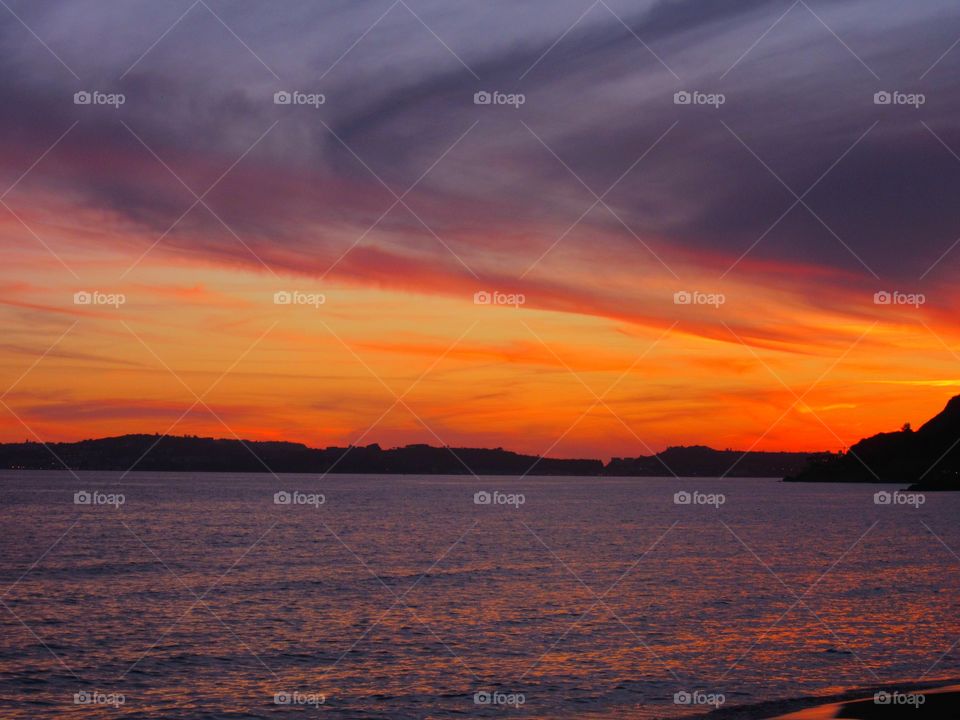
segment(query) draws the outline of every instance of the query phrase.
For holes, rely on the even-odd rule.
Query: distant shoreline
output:
[[[248,472],[395,475],[524,475],[594,477],[757,477],[782,478],[809,465],[813,461],[825,461],[829,453],[718,450],[703,446],[671,447],[655,455],[612,459],[606,463],[598,459],[560,459],[521,454],[500,448],[463,448],[416,445],[385,449],[378,445],[313,448],[300,443],[136,434],[66,443],[42,443],[32,442],[0,444],[0,470],[31,470],[195,472]]]

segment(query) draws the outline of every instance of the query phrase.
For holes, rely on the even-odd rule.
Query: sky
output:
[[[954,2],[606,0],[450,1],[2,0],[0,9],[0,441],[63,441],[139,432],[292,440],[318,446],[377,443],[499,447],[559,457],[637,456],[684,443],[737,449],[840,450],[865,435],[924,422],[960,391],[957,271],[960,261],[960,7]]]

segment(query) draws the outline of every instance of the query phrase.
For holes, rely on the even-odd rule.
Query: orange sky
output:
[[[84,14],[20,3],[35,35],[16,22],[5,50],[15,71],[0,78],[0,441],[64,441],[136,432],[295,440],[314,446],[423,443],[498,447],[559,457],[637,456],[682,443],[737,449],[838,450],[869,434],[926,421],[960,390],[957,193],[960,189],[960,53],[943,34],[947,2],[892,8],[895,14],[831,12],[832,32],[800,6],[770,33],[764,7],[719,7],[691,14],[666,3],[640,3],[627,25],[601,5],[572,27],[559,5],[542,14],[522,3],[434,10],[445,40],[398,10],[373,23],[363,2],[330,10],[304,2],[301,23],[253,6],[234,10],[245,42],[197,8],[179,20],[164,3],[122,4]],[[921,106],[877,102],[875,92],[898,88],[930,93]],[[875,303],[879,291],[925,294],[922,305]],[[276,292],[323,294],[322,305],[276,304]],[[77,91],[123,93],[121,105],[75,102]],[[475,101],[489,91],[525,94],[522,107]],[[76,304],[78,291],[124,296],[123,304]],[[325,94],[318,106],[274,101],[289,91]],[[724,95],[722,107],[676,101],[690,91]],[[474,303],[483,291],[524,297],[517,305]],[[677,303],[692,294],[717,304]],[[149,27],[176,25],[158,39]]]
[[[865,291],[797,266],[775,284],[768,269],[745,265],[738,278],[711,282],[703,267],[672,257],[686,279],[684,283],[655,270],[603,274],[604,289],[593,298],[568,297],[535,277],[503,291],[525,290],[525,304],[520,308],[473,304],[473,291],[498,289],[465,277],[446,282],[400,274],[361,282],[348,274],[319,282],[315,273],[269,272],[250,263],[218,262],[160,245],[122,278],[149,243],[135,236],[110,235],[109,251],[92,247],[85,230],[52,222],[48,213],[21,216],[63,261],[62,265],[9,213],[2,219],[0,235],[8,249],[0,281],[0,369],[5,390],[0,439],[61,441],[136,432],[288,439],[318,446],[379,442],[384,447],[414,442],[500,447],[555,456],[631,456],[658,451],[668,445],[699,443],[734,449],[838,449],[871,433],[927,420],[960,388],[957,326],[930,302],[921,308],[877,306]],[[725,293],[726,303],[719,308],[674,305],[673,294],[679,287]],[[120,307],[74,305],[73,293],[82,289],[125,295]],[[278,289],[325,294],[319,307],[274,304]],[[559,248],[546,275],[556,288],[576,264]],[[823,296],[811,301],[810,285]]]

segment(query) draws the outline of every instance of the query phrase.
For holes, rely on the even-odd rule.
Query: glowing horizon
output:
[[[930,419],[960,387],[956,233],[948,202],[960,185],[960,137],[953,86],[960,53],[936,53],[896,67],[885,60],[891,43],[911,49],[915,36],[891,38],[890,19],[828,14],[830,26],[854,39],[855,56],[801,8],[753,49],[769,19],[762,12],[718,11],[692,22],[655,3],[632,14],[629,33],[600,7],[553,49],[550,44],[580,13],[564,3],[540,24],[515,7],[508,22],[478,10],[469,18],[422,10],[442,44],[400,8],[362,36],[377,14],[358,6],[328,28],[303,4],[298,29],[260,12],[229,16],[230,33],[198,7],[158,43],[130,14],[139,11],[164,28],[181,13],[151,5],[93,13],[74,29],[68,15],[16,7],[50,47],[38,43],[10,16],[2,26],[22,75],[0,82],[3,101],[0,304],[1,442],[79,440],[134,432],[290,440],[316,447],[377,443],[496,447],[554,457],[638,456],[693,443],[742,450],[839,450],[869,435]],[[911,15],[915,30],[941,39],[944,2]],[[930,96],[920,108],[876,101],[874,94],[897,86]],[[276,292],[324,295],[323,305],[275,303]],[[123,305],[74,302],[75,292],[123,296]],[[519,107],[474,98],[487,91],[524,95]],[[122,93],[123,104],[85,103],[83,92]],[[297,90],[325,95],[313,105],[274,95]],[[697,101],[697,89],[725,98],[714,106]],[[794,68],[801,59],[813,85],[799,83]],[[106,37],[101,54],[90,57],[88,43]],[[491,304],[477,303],[476,293],[499,293]]]

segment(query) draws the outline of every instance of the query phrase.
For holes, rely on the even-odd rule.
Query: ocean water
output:
[[[873,494],[893,487],[792,485],[769,480],[299,476],[131,473],[0,472],[0,718],[264,718],[306,713],[339,718],[444,718],[448,717],[609,718],[685,717],[713,709],[885,683],[960,677],[960,526],[960,495],[942,493],[878,504]]]

